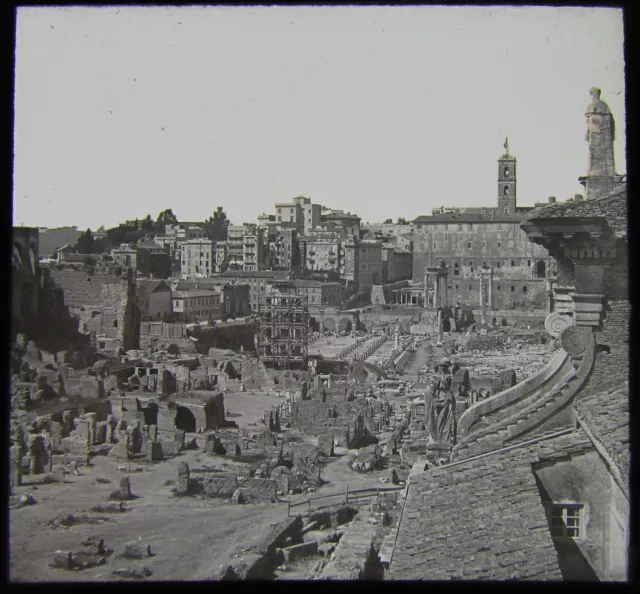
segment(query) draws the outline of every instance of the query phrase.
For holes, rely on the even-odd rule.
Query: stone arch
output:
[[[196,433],[196,420],[194,414],[187,408],[183,406],[178,405],[175,420],[175,428],[184,431],[187,433]]]
[[[546,265],[544,261],[540,260],[536,262],[536,277],[540,279],[541,278],[546,278]]]
[[[331,318],[327,318],[329,319],[325,319],[323,323],[323,327],[325,331],[331,331],[329,332],[335,331],[336,327],[335,319]]]
[[[151,402],[146,407],[142,407],[138,403],[138,409],[143,413],[144,417],[144,424],[149,426],[154,425],[158,426],[158,416],[159,408],[158,404]]]
[[[350,330],[349,326],[351,325],[351,321],[347,318],[341,318],[340,320],[339,329],[342,331],[348,331]]]

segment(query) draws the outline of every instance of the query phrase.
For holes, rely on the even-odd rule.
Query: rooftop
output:
[[[627,184],[623,182],[611,192],[585,200],[557,203],[535,209],[526,218],[594,217],[604,217],[607,223],[617,236],[622,238],[627,236]]]
[[[181,298],[188,298],[209,297],[220,294],[219,292],[212,289],[187,289],[185,290],[176,290],[172,291],[172,297],[180,299]]]
[[[479,212],[447,212],[429,215],[422,215],[411,221],[415,224],[458,223],[494,222],[492,223],[520,223],[527,217],[519,207],[515,215],[509,215],[499,214],[497,209],[483,209]],[[526,212],[534,209],[528,208]]]
[[[578,417],[611,458],[619,471],[628,490],[630,486],[629,405],[629,383],[625,381],[606,390],[583,398],[576,402],[575,407]]]
[[[412,475],[390,568],[390,578],[438,580],[460,579],[507,580],[511,579],[554,580],[562,579],[544,508],[531,465],[563,456],[581,454],[594,448],[583,430],[575,430],[568,434],[508,450],[499,450],[488,455]]]

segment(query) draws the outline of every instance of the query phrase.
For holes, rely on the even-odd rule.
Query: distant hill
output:
[[[50,228],[40,232],[39,246],[40,256],[45,257],[50,257],[54,255],[55,251],[66,244],[74,245],[82,233],[75,227],[61,227],[59,228]]]

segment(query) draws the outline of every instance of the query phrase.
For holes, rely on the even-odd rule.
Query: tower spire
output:
[[[505,139],[504,147],[507,155],[509,154],[508,137],[508,135]]]

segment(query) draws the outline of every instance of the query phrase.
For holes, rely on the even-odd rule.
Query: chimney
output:
[[[583,195],[579,194],[575,194],[574,198],[576,202],[584,201],[583,200]]]
[[[554,196],[552,196],[548,198],[548,203],[551,204],[555,204],[556,202],[556,197]]]

